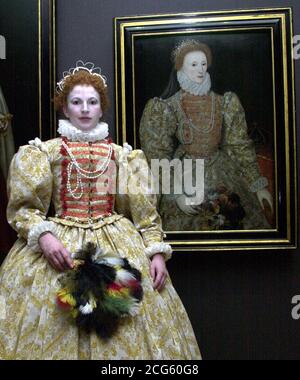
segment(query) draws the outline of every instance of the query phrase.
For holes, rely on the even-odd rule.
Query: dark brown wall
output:
[[[252,252],[240,253],[177,253],[169,264],[169,269],[174,283],[186,307],[194,327],[204,359],[300,359],[300,321],[294,321],[291,317],[291,298],[300,292],[300,250],[293,253]],[[173,13],[244,8],[292,6],[294,10],[294,34],[300,34],[300,5],[299,1],[225,0],[221,1],[211,0],[154,0],[150,1],[130,0],[57,0],[57,60],[59,73],[71,66],[78,58],[99,63],[109,80],[112,100],[114,96],[114,62],[113,17],[124,16],[142,14]],[[296,90],[300,89],[300,60],[295,62],[296,72]],[[113,135],[115,115],[113,107],[106,119],[109,124]],[[298,96],[297,108],[300,112],[300,101]],[[297,130],[300,128],[300,118],[298,117]]]
[[[30,139],[37,134],[38,96],[38,59],[37,55],[38,39],[38,10],[35,2],[30,1],[25,3],[19,0],[15,1],[5,0],[0,0],[0,34],[5,36],[7,54],[5,60],[0,60],[0,82],[4,96],[9,108],[9,112],[13,114],[12,125],[16,147],[23,145]]]

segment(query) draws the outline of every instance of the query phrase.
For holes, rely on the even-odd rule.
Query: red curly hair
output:
[[[55,109],[62,111],[65,106],[67,106],[68,95],[76,85],[89,85],[93,86],[95,90],[99,93],[101,102],[101,107],[104,113],[108,109],[109,105],[109,100],[107,88],[103,80],[97,75],[91,75],[88,71],[84,70],[80,70],[74,74],[73,74],[66,78],[63,87],[62,91],[60,91],[55,95],[54,99]]]
[[[174,66],[176,70],[177,71],[181,69],[182,68],[184,59],[186,55],[187,54],[194,51],[199,51],[203,52],[206,56],[207,60],[207,64],[208,68],[211,66],[212,62],[212,53],[210,47],[207,45],[198,41],[192,40],[184,40],[174,49],[172,54],[173,58]]]

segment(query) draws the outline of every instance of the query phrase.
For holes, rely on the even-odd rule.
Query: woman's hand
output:
[[[42,235],[39,239],[39,244],[42,250],[45,257],[50,264],[53,268],[61,272],[73,268],[74,264],[69,252],[65,248],[61,242],[53,235],[49,231],[49,233]]]
[[[159,253],[156,253],[152,258],[152,260],[150,266],[150,273],[153,280],[153,288],[159,291],[161,291],[164,287],[167,274],[167,271],[165,261],[163,255]]]
[[[260,204],[263,210],[265,208],[263,203],[264,199],[269,205],[272,212],[273,214],[273,201],[271,193],[266,189],[264,188],[265,189],[258,190],[256,193],[257,196]]]
[[[176,198],[176,203],[179,209],[184,213],[188,215],[197,215],[199,212],[198,208],[197,210],[197,205],[196,207],[188,204],[188,197],[187,197],[184,195],[180,195],[180,196]]]

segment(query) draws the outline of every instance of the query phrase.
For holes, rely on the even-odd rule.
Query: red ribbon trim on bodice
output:
[[[109,173],[107,170],[98,178],[91,179],[82,177],[81,180],[83,187],[83,193],[80,199],[73,198],[67,187],[68,177],[68,169],[71,159],[66,149],[61,145],[60,151],[62,156],[61,169],[61,183],[60,196],[62,211],[60,217],[64,219],[70,219],[83,220],[90,219],[94,220],[100,217],[111,215],[113,210],[114,200],[114,194],[110,194],[111,185],[107,184],[111,178],[105,178]],[[72,142],[63,136],[64,143],[68,146],[79,165],[87,170],[91,167],[95,170],[97,164],[102,157],[106,157],[109,150],[109,145],[113,143],[111,139],[105,139],[102,143]],[[75,189],[77,182],[77,176],[76,172],[73,168],[70,180],[71,189]],[[81,191],[79,187],[74,195],[79,195]],[[115,160],[114,149],[110,160]]]

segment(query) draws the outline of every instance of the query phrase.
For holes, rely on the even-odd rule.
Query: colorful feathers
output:
[[[59,307],[68,312],[75,319],[78,326],[84,328],[87,332],[94,331],[102,338],[106,339],[112,336],[117,330],[120,318],[127,316],[133,316],[137,314],[140,303],[143,297],[143,290],[141,284],[141,273],[130,265],[127,259],[111,257],[101,257],[102,253],[94,244],[88,243],[84,248],[77,253],[75,258],[79,264],[72,270],[63,275],[60,280],[62,287],[57,293],[57,303]]]

